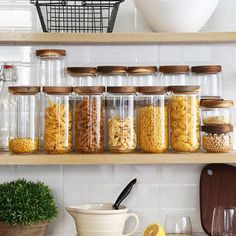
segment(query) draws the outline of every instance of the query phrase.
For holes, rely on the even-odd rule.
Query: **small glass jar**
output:
[[[179,66],[161,66],[159,67],[160,75],[160,81],[161,85],[166,86],[181,86],[190,85],[189,80],[189,73],[190,69],[189,66],[181,65]]]
[[[97,74],[97,69],[94,67],[68,67],[67,70],[69,84],[74,87],[81,86],[100,86],[101,84],[98,79]]]
[[[44,151],[50,154],[61,154],[68,153],[72,151],[73,142],[72,137],[72,122],[73,112],[72,105],[70,99],[72,91],[73,91],[72,87],[43,87],[43,92],[45,93],[44,116]]]
[[[39,150],[39,121],[40,109],[39,111],[40,103],[40,97],[39,95],[40,91],[40,87],[9,87],[9,91],[11,95],[10,98],[10,128],[9,149],[12,153],[19,154],[28,154],[36,152]]]
[[[112,152],[119,152],[123,153],[130,152],[134,152],[137,147],[137,131],[136,120],[137,122],[136,113],[136,87],[108,87],[107,90],[108,94],[106,99],[107,119],[107,139],[108,150]]]
[[[139,87],[137,91],[141,94],[139,95],[138,118],[139,142],[139,147],[142,152],[155,153],[163,153],[167,151],[169,146],[169,113],[168,100],[166,94],[168,90],[168,87],[157,87],[151,86],[153,87]]]
[[[103,82],[102,83],[102,86],[108,87],[111,86],[124,86],[126,83],[126,67],[122,66],[100,66],[96,68],[99,75],[99,81]]]
[[[156,77],[157,67],[155,66],[144,66],[142,67],[128,67],[127,72],[128,70],[129,75],[127,81],[127,86],[138,86],[136,87],[145,86],[154,86],[154,84]]]
[[[170,90],[172,93],[170,100],[170,115],[171,137],[170,136],[171,143],[171,147],[173,151],[178,152],[195,152],[199,150],[200,144],[200,111],[199,86],[171,86]]]
[[[234,102],[230,100],[216,99],[218,100],[208,100],[202,99],[200,104],[202,109],[202,124],[205,125],[233,125],[233,108]]]
[[[203,97],[220,97],[222,94],[221,79],[221,75],[222,67],[219,65],[210,65],[206,66],[199,66],[193,67],[191,68],[192,76],[192,84],[201,86],[200,92],[200,96]]]
[[[229,125],[215,125],[213,126],[203,126],[202,129],[203,134],[202,135],[202,146],[205,151],[211,153],[227,153],[231,151],[233,147],[233,126]]]
[[[43,49],[41,50],[37,50],[36,52],[36,56],[39,57],[39,68],[40,66],[39,73],[40,85],[43,86],[61,86],[66,85],[66,83],[64,79],[64,58],[66,55],[66,51],[64,50],[50,49]]]
[[[105,128],[104,124],[105,122],[105,109],[104,98],[103,94],[105,91],[105,87],[75,87],[74,92],[76,93],[75,110],[75,151],[82,153],[100,153],[104,152],[105,148],[105,140],[104,136]]]

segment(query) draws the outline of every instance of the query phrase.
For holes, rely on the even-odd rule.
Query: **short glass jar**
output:
[[[40,87],[9,87],[10,97],[10,129],[9,148],[10,152],[17,154],[28,154],[36,152],[39,150],[39,133],[40,101],[40,97],[39,95],[40,91]]]
[[[231,100],[226,100],[220,99],[210,100],[202,99],[200,105],[201,105],[202,113],[202,124],[205,125],[233,125],[233,108],[234,102]]]
[[[72,151],[73,142],[72,137],[72,128],[73,108],[70,100],[71,94],[73,90],[72,87],[43,87],[43,92],[45,93],[44,112],[44,151],[50,154],[61,154],[68,153]]]
[[[107,126],[107,140],[108,150],[112,152],[119,152],[123,153],[130,152],[134,152],[137,147],[137,126],[136,121],[137,123],[136,100],[136,87],[108,87],[107,90],[108,94],[106,98],[106,104]]]
[[[139,87],[144,86],[152,86],[156,85],[154,84],[156,79],[157,67],[155,66],[145,66],[141,67],[129,67],[127,68],[127,72],[129,73],[126,86],[135,86]]]
[[[202,145],[203,149],[207,152],[214,153],[227,153],[231,151],[233,147],[233,126],[229,125],[217,125],[213,126],[203,126],[202,129],[203,134],[202,135]]]
[[[167,151],[169,146],[169,113],[168,100],[166,94],[168,90],[168,87],[163,87],[154,86],[150,87],[139,87],[138,90],[139,94],[138,118],[139,142],[139,147],[142,152],[155,153],[163,153]]]
[[[170,136],[171,143],[171,147],[173,151],[178,152],[197,152],[200,147],[200,105],[199,92],[200,86],[172,86],[169,88],[172,93],[170,100],[170,115],[171,137]]]
[[[105,109],[104,98],[103,94],[105,91],[105,87],[75,87],[74,91],[76,95],[75,102],[75,151],[82,153],[100,153],[104,152],[105,148],[105,139],[104,135],[105,129]]]
[[[37,50],[36,52],[36,56],[39,57],[39,72],[40,85],[43,86],[62,86],[66,84],[65,80],[64,79],[64,58],[66,55],[66,51],[64,50],[50,49],[43,49],[41,50]]]
[[[160,84],[163,86],[181,86],[190,85],[189,76],[190,67],[186,65],[181,65],[179,66],[161,66],[159,67],[160,77]]]
[[[111,86],[122,86],[126,85],[126,81],[127,77],[126,72],[126,67],[122,66],[100,66],[96,68],[99,76],[99,81],[103,82],[102,83],[102,86],[108,87]]]
[[[206,66],[196,66],[191,68],[192,76],[192,84],[201,86],[200,92],[200,96],[204,98],[205,97],[220,97],[222,94],[221,79],[221,75],[222,67],[219,65],[210,65]]]

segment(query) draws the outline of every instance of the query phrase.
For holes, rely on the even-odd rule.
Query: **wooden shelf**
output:
[[[213,32],[207,33],[203,32],[199,33],[113,33],[109,34],[107,33],[101,34],[71,33],[35,33],[25,32],[27,33],[19,32],[0,32],[0,44],[24,44],[28,45],[35,44],[86,44],[90,45],[103,44],[169,44],[189,44],[226,43],[236,43],[236,32]]]
[[[8,153],[0,153],[0,165],[98,165],[105,164],[103,165],[118,164],[198,164],[219,163],[223,163],[236,164],[236,151],[228,154],[211,154],[205,153],[183,154],[168,153],[164,154],[144,154],[140,153],[126,154],[100,154],[86,155],[88,154],[81,155],[77,154],[57,155],[47,155],[43,154],[27,155],[12,155]]]

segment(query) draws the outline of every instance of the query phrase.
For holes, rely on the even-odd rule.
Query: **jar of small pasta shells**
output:
[[[40,97],[39,95],[40,91],[40,87],[9,87],[10,97],[10,130],[9,149],[12,153],[19,154],[28,154],[36,152],[39,150],[39,119],[40,113],[39,109],[40,105]]]
[[[167,151],[169,146],[169,113],[168,102],[166,94],[168,90],[168,87],[162,87],[154,86],[152,87],[139,87],[137,91],[141,94],[139,95],[138,118],[139,140],[139,147],[141,151],[151,153],[163,153]]]
[[[108,94],[106,98],[107,107],[106,105],[107,113],[107,140],[108,150],[112,152],[124,152],[122,153],[130,152],[134,152],[137,147],[137,131],[136,120],[137,122],[136,115],[136,87],[108,87],[107,90]]]
[[[75,109],[75,151],[82,153],[101,153],[105,150],[104,137],[105,109],[103,92],[105,92],[105,87],[99,87],[93,86],[95,87],[75,87],[74,90],[76,94]]]
[[[68,153],[72,151],[73,142],[72,137],[72,125],[73,109],[70,98],[73,88],[71,87],[43,87],[43,92],[45,93],[44,116],[44,151],[50,154],[61,154]]]
[[[198,152],[200,145],[200,111],[199,86],[171,86],[170,90],[172,93],[170,100],[170,115],[171,137],[170,136],[171,143],[171,147],[173,151],[178,152]]]

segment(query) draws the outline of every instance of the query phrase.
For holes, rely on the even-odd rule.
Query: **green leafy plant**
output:
[[[0,184],[0,221],[10,224],[15,225],[32,225],[32,224],[44,221],[49,221],[56,217],[58,211],[55,202],[54,198],[51,191],[48,186],[41,182],[37,182],[27,181],[24,179],[18,179],[20,180],[13,181],[6,183]]]

